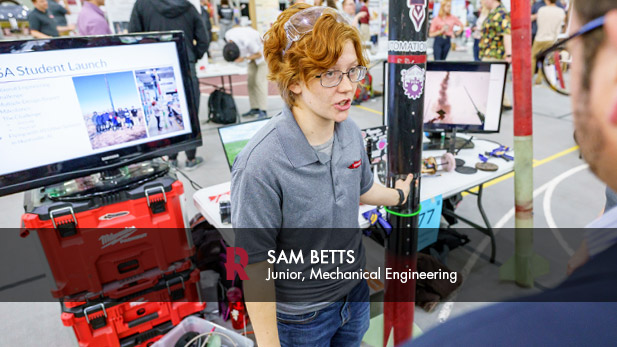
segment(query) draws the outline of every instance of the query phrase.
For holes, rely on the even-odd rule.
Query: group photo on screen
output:
[[[154,136],[184,130],[183,116],[178,93],[175,75],[172,67],[165,67],[163,68],[155,68],[135,71],[135,77],[137,82],[140,99],[140,103],[143,107],[149,135]]]
[[[135,79],[132,71],[73,77],[73,81],[88,133],[92,149],[98,149],[142,139],[148,137],[143,109],[139,107],[141,103],[135,83]]]
[[[490,82],[490,72],[463,72],[427,71],[425,95],[425,108],[424,123],[459,124],[483,126],[488,106],[488,98]]]

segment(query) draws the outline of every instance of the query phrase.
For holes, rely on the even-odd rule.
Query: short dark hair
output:
[[[240,54],[240,52],[238,46],[233,42],[229,42],[224,46],[223,51],[223,56],[226,61],[231,62],[232,62],[239,58]]]
[[[557,2],[557,0],[548,0],[548,2],[550,2],[552,4],[556,4]]]
[[[584,55],[583,60],[585,63],[583,71],[582,86],[585,91],[589,91],[591,84],[591,74],[593,71],[595,64],[595,59],[599,50],[599,49],[606,39],[603,29],[599,29],[593,31],[582,37],[584,44]],[[613,0],[597,0],[593,1],[577,1],[573,4],[578,17],[582,25],[602,16],[612,10],[617,9],[617,1]]]

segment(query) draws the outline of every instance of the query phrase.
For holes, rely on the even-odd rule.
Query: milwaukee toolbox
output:
[[[56,186],[28,192],[25,201],[26,212],[22,217],[22,238],[30,235],[37,238],[47,261],[48,269],[54,281],[51,292],[54,297],[60,298],[83,292],[101,293],[105,284],[133,277],[152,269],[166,270],[175,262],[184,260],[192,256],[194,252],[190,230],[186,228],[182,210],[183,202],[183,185],[170,173],[165,172],[147,179],[142,177],[116,189],[92,194],[78,194],[73,196],[51,197],[50,190],[58,196]]]
[[[186,271],[162,278],[157,284],[146,290],[131,295],[120,300],[104,299],[88,302],[66,301],[62,302],[62,313],[61,318],[64,325],[72,327],[80,346],[115,346],[138,345],[157,336],[162,329],[156,328],[168,323],[175,326],[186,316],[200,312],[205,308],[205,303],[200,302],[198,285],[199,279],[199,269],[192,268]],[[134,341],[128,344],[128,340]]]
[[[186,226],[182,209],[184,194],[183,184],[171,175],[166,175],[127,189],[77,197],[53,197],[48,191],[55,191],[55,187],[32,190],[26,193],[24,205],[26,212],[22,217],[23,232],[34,229],[55,229],[60,237],[74,236],[76,229],[89,228],[116,229],[121,228],[182,228]]]
[[[200,275],[193,272],[195,268],[190,259],[183,262],[177,262],[173,264],[165,271],[158,269],[152,269],[138,275],[104,285],[102,291],[97,293],[85,292],[70,296],[65,297],[61,299],[67,308],[77,307],[92,302],[106,302],[119,301],[117,302],[129,301],[136,296],[147,296],[148,293],[157,293],[164,289],[170,291],[169,298],[162,292],[155,295],[150,295],[147,297],[148,301],[165,301],[183,298],[186,283],[195,281],[194,277]]]
[[[119,347],[148,347],[152,346],[155,342],[163,338],[164,334],[165,335],[175,327],[170,320],[168,322],[158,325],[147,331],[142,333],[132,335],[128,337],[124,338],[119,341]]]
[[[63,311],[61,318],[64,325],[72,327],[77,338],[79,346],[100,347],[117,347],[131,345],[139,345],[157,336],[151,332],[161,325],[168,323],[174,326],[179,324],[183,318],[201,311],[205,308],[205,303],[195,302],[129,302],[106,309],[102,309],[103,304],[93,306],[93,311],[99,309],[96,313],[87,312],[87,316],[82,313],[81,317]],[[134,335],[143,335],[136,339]],[[126,340],[133,340],[132,344]]]

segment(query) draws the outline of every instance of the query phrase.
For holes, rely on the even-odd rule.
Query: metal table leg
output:
[[[482,204],[483,188],[483,183],[479,187],[477,194],[468,190],[466,192],[473,195],[477,196],[477,203],[478,209],[482,217],[485,226],[482,226],[468,219],[457,214],[453,211],[443,209],[443,212],[445,215],[456,218],[469,225],[486,235],[490,237],[491,241],[491,255],[490,262],[493,263],[495,262],[496,250],[496,244],[494,232],[489,220],[486,214]]]

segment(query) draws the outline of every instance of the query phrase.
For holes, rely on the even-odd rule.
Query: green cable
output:
[[[420,203],[417,211],[410,214],[404,214],[396,212],[389,210],[387,207],[383,206],[384,210],[390,214],[401,217],[412,217],[418,215],[421,211],[422,209],[422,205]]]

